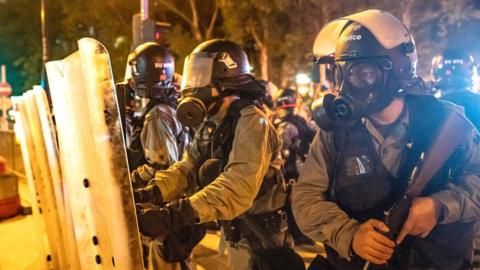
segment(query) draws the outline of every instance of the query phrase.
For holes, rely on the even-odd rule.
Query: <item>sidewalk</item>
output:
[[[34,216],[30,215],[24,216],[18,215],[14,217],[0,221],[0,234],[1,238],[0,243],[0,270],[38,270],[40,266],[46,258],[41,258],[40,255],[44,245],[40,243],[43,236],[39,237],[36,233]],[[19,179],[19,190],[21,197],[23,206],[30,206],[30,192],[25,179]]]
[[[24,216],[19,215],[12,218],[0,221],[0,270],[37,270],[45,268],[44,264],[46,259],[43,255],[42,249],[44,248],[43,239],[45,235],[40,236],[36,235],[35,219],[32,215]],[[218,233],[214,232],[209,232],[197,247],[193,250],[193,260],[197,270],[204,270],[219,269],[230,270],[227,265],[227,259],[225,255],[221,256],[218,253],[218,248],[220,237]],[[323,247],[319,245],[312,247],[299,247],[295,249],[304,259],[306,264],[310,263],[317,252],[323,252]],[[22,200],[22,205],[29,206],[31,201],[28,186],[25,179],[20,179],[19,184],[19,189]]]

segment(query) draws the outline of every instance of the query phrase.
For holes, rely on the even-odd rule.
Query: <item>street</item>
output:
[[[18,216],[0,221],[0,234],[3,238],[0,242],[0,270],[41,270],[45,269],[44,256],[42,256],[46,240],[46,235],[39,231],[35,218],[31,215],[23,216],[18,214]],[[227,259],[225,255],[219,255],[218,248],[220,239],[219,232],[210,231],[201,242],[194,250],[192,256],[195,270],[223,269],[228,270]],[[310,263],[317,252],[323,252],[323,246],[318,245],[314,246],[302,247],[297,247],[296,251],[303,257],[306,264]],[[31,202],[31,196],[26,179],[20,177],[19,184],[19,189],[23,206],[29,206]]]

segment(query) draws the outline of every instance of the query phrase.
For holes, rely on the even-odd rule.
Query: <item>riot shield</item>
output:
[[[66,235],[66,229],[64,221],[64,209],[61,209],[62,202],[58,202],[55,192],[51,172],[47,160],[47,152],[40,123],[39,111],[32,91],[27,91],[23,96],[22,101],[17,104],[18,110],[20,112],[26,147],[28,154],[25,158],[29,158],[29,165],[31,169],[33,178],[35,192],[37,196],[38,209],[43,219],[48,245],[49,253],[46,259],[50,262],[52,269],[70,269],[66,253],[66,248],[67,240],[64,236]]]
[[[41,259],[38,263],[37,268],[40,270],[52,269],[59,263],[53,263],[52,260],[47,260],[47,258],[51,258],[50,246],[46,237],[46,230],[40,198],[36,185],[40,181],[36,181],[33,167],[34,165],[32,161],[34,156],[33,143],[29,130],[27,120],[25,104],[24,100],[19,100],[16,105],[15,122],[15,132],[20,144],[26,177],[31,195],[32,213],[36,225],[32,233],[35,235],[36,240],[35,242],[41,245],[37,247],[37,251]]]
[[[102,44],[92,38],[85,38],[78,41],[79,50],[63,60],[47,63],[47,74],[49,78],[53,109],[55,115],[61,161],[61,166],[68,198],[72,214],[78,253],[82,269],[143,269],[141,249],[126,155],[121,128],[119,110],[116,100],[108,52]]]
[[[70,207],[69,204],[65,204],[65,192],[61,173],[60,169],[58,147],[54,125],[46,93],[40,86],[34,86],[34,88],[31,92],[33,96],[38,112],[39,123],[43,134],[43,141],[45,148],[46,160],[48,164],[51,180],[55,197],[55,201],[57,206],[63,240],[63,245],[66,261],[66,269],[80,269],[79,261],[75,241],[74,230]]]

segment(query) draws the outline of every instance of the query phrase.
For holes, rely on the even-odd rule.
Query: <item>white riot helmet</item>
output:
[[[334,125],[347,126],[360,118],[380,111],[390,104],[394,97],[404,92],[415,92],[418,79],[416,72],[417,55],[413,38],[406,27],[395,17],[389,13],[379,10],[368,10],[335,20],[326,25],[317,35],[313,48],[316,61],[320,63],[333,63],[335,83],[339,96],[327,95],[320,101],[315,103],[314,116],[316,121],[322,128],[329,129]]]

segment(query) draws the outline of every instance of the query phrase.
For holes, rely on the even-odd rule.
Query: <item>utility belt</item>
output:
[[[247,240],[251,246],[252,249],[261,249],[270,247],[273,241],[272,236],[287,231],[288,227],[286,210],[280,209],[276,211],[253,215],[248,214],[230,221],[220,221],[220,224],[224,232],[226,240],[233,243],[237,243],[243,239]],[[267,239],[261,239],[263,238],[269,238]]]

